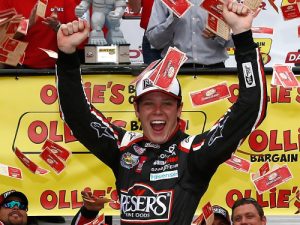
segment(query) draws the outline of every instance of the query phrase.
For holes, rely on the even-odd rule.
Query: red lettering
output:
[[[46,85],[43,87],[42,88],[40,92],[40,97],[43,103],[47,104],[48,105],[52,104],[56,101],[58,97],[56,87],[52,85]]]
[[[299,104],[300,102],[300,88],[297,88],[297,91],[298,95],[296,96],[296,100]]]
[[[269,147],[270,151],[282,150],[283,148],[282,144],[280,144],[276,143],[278,134],[278,131],[276,130],[271,130],[270,133],[270,145]]]
[[[269,207],[270,209],[275,208],[290,208],[289,204],[295,197],[291,198],[291,193],[295,193],[297,191],[297,187],[293,187],[293,190],[284,189],[277,192],[277,188],[273,188],[269,190],[269,196],[266,193],[262,194],[258,194],[258,192],[254,192],[256,193],[256,199],[259,204],[263,207]],[[233,189],[227,192],[226,198],[226,202],[228,206],[228,207],[232,208],[232,207],[234,203],[237,199],[246,198],[251,198],[251,194],[252,190],[247,188],[244,192],[244,197],[241,190]],[[300,208],[300,200],[298,199],[293,203],[296,207]],[[269,198],[268,200],[265,200],[264,197]]]
[[[125,90],[125,86],[124,85],[116,84],[118,85],[113,85],[111,89],[111,92],[113,96],[110,97],[110,101],[113,103],[118,105],[123,103],[124,101],[124,97],[120,91],[124,91]]]
[[[270,188],[270,208],[275,208],[276,206],[276,188],[272,188],[271,190]]]
[[[44,142],[47,138],[48,136],[48,132],[47,125],[42,121],[33,121],[29,126],[27,131],[29,139],[34,143],[37,144]]]
[[[73,190],[72,192],[71,190],[71,197],[72,209],[80,208],[83,204],[83,202],[78,202],[77,195],[78,197],[78,192],[77,190]]]
[[[277,95],[277,86],[273,86],[272,84],[271,89],[271,103],[277,103],[278,102]]]
[[[141,51],[139,50],[131,49],[129,50],[130,58],[131,60],[132,58],[135,59],[140,57],[141,55]]]
[[[268,144],[268,137],[266,133],[264,131],[260,130],[254,130],[249,136],[248,142],[251,149],[256,152],[261,152],[265,149],[267,148]]]
[[[93,103],[103,103],[105,102],[104,95],[104,91],[106,90],[106,86],[104,85],[95,85],[93,89],[92,102]]]
[[[70,202],[66,202],[65,199],[66,201],[66,192],[65,190],[61,190],[60,192],[59,190],[59,204],[58,208],[60,209],[65,208],[70,208]]]
[[[291,103],[290,91],[293,90],[290,88],[285,88],[281,86],[280,87],[276,86],[271,86],[271,103]],[[279,89],[279,90],[277,89],[278,87]]]
[[[289,130],[287,130],[283,132],[284,145],[284,149],[285,151],[296,150],[298,149],[297,143],[291,143],[291,131]]]
[[[289,208],[289,198],[291,194],[291,190],[279,190],[278,195],[277,209],[278,208]]]
[[[41,194],[40,200],[41,204],[41,206],[45,209],[50,210],[54,208],[57,204],[58,200],[57,196],[55,192],[51,190],[47,190],[45,191]]]
[[[257,192],[257,199],[256,199],[259,204],[263,207],[268,207],[269,205],[268,201],[264,201],[263,196],[262,194],[258,194]]]
[[[57,142],[61,142],[63,139],[63,135],[58,135],[57,132],[58,122],[56,121],[50,121],[50,128],[49,137],[52,141]]]
[[[237,101],[238,95],[239,85],[237,84],[232,84],[231,86],[230,84],[229,90],[231,94],[231,97],[228,98],[229,102],[234,103]]]
[[[65,143],[74,142],[78,140],[73,136],[71,129],[68,127],[68,125],[64,123],[64,133]]]
[[[279,95],[278,102],[281,103],[289,103],[291,102],[290,91],[293,89],[291,88],[285,88],[280,86],[279,89]]]
[[[233,189],[229,191],[226,196],[226,202],[229,207],[232,208],[233,205],[236,200],[239,199],[243,198],[243,197],[242,193],[238,190],[237,189]]]

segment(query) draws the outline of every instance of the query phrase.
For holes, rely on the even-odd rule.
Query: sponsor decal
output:
[[[149,143],[145,143],[145,148],[152,148],[159,149],[160,147],[160,145],[158,144]]]
[[[130,143],[139,138],[142,137],[142,134],[140,133],[129,131],[127,131],[122,139],[122,141],[120,147],[124,147],[129,145]]]
[[[226,122],[228,118],[227,116],[224,120],[224,118],[220,121],[217,124],[210,132],[214,132],[213,133],[208,143],[209,147],[210,146],[219,138],[223,137],[222,132],[223,129]]]
[[[166,152],[173,155],[175,153],[176,156],[176,153],[174,152],[176,148],[176,146],[178,145],[174,144],[172,145],[166,150],[164,151]]]
[[[254,77],[253,69],[252,68],[252,64],[249,62],[245,63],[242,64],[243,71],[245,82],[246,88],[248,88],[255,87],[256,85]]]
[[[300,52],[289,52],[286,57],[285,63],[298,63],[296,64],[300,63]]]
[[[105,126],[100,123],[96,122],[93,122],[89,125],[95,130],[96,130],[98,138],[102,138],[102,136],[109,137],[107,138],[114,139],[114,136],[109,132],[109,128]]]
[[[143,166],[147,159],[147,157],[145,156],[141,156],[139,160],[139,162],[135,172],[137,173],[141,173]]]
[[[159,167],[151,168],[151,172],[160,172],[173,169],[178,168],[178,164],[171,164],[173,165],[169,164],[166,164],[166,165]]]
[[[168,190],[156,191],[151,187],[147,185],[138,183],[131,187],[127,190],[121,190],[120,200],[121,206],[121,221],[124,222],[146,223],[153,222],[165,222],[169,221],[173,202],[173,190]]]
[[[160,160],[155,160],[153,164],[154,165],[160,165],[161,166],[166,164],[166,161]]]
[[[143,90],[145,90],[145,89],[153,87],[153,84],[151,80],[149,79],[144,79],[143,82]]]
[[[133,144],[133,148],[135,152],[139,155],[141,155],[145,152],[146,148],[143,148],[135,144],[134,146]]]
[[[139,161],[139,156],[134,155],[128,152],[127,152],[123,154],[121,158],[121,166],[125,168],[130,169],[137,165]]]
[[[168,179],[177,178],[178,176],[178,170],[173,170],[175,171],[169,171],[160,173],[150,174],[150,181],[154,181]]]

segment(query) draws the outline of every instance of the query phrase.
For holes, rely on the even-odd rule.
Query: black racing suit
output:
[[[165,143],[160,145],[149,142],[141,134],[124,130],[108,122],[106,118],[88,102],[83,90],[80,73],[80,65],[75,53],[70,55],[60,52],[57,64],[57,81],[60,104],[64,120],[72,130],[75,137],[98,158],[111,168],[116,179],[116,186],[119,196],[121,208],[121,224],[165,224],[190,225],[194,214],[200,200],[207,189],[211,179],[220,164],[227,160],[248,135],[252,131],[261,123],[265,116],[267,103],[266,98],[266,85],[263,68],[257,45],[253,42],[251,30],[234,36],[235,50],[239,81],[239,96],[237,100],[209,131],[195,136],[190,136],[184,133],[178,128],[172,137]],[[73,224],[81,224],[78,216],[92,220],[97,214],[82,208],[74,219]]]

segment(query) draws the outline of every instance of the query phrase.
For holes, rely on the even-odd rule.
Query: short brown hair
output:
[[[264,213],[263,209],[255,199],[251,198],[243,198],[236,200],[232,207],[232,213],[231,218],[233,222],[234,210],[234,209],[242,205],[248,204],[252,204],[256,209],[261,219],[264,217]]]

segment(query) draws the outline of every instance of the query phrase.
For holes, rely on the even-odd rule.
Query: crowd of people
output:
[[[190,1],[194,4],[183,17],[179,18],[175,15],[163,4],[161,0],[129,0],[128,4],[135,14],[141,11],[141,20],[140,25],[145,31],[142,42],[142,50],[144,63],[149,64],[155,60],[160,59],[166,54],[167,49],[171,46],[176,47],[187,54],[188,59],[184,66],[194,66],[214,68],[225,67],[224,61],[228,58],[226,47],[233,47],[232,39],[227,41],[215,35],[206,29],[207,11],[199,7],[200,1],[196,0]],[[57,52],[56,33],[60,25],[77,19],[76,9],[84,3],[89,1],[70,0],[56,1],[48,1],[44,18],[37,16],[37,0],[28,0],[24,5],[20,1],[14,0],[8,1],[4,0],[0,0],[0,11],[12,8],[20,15],[29,20],[29,24],[27,34],[14,37],[16,39],[28,43],[28,45],[25,51],[24,61],[19,64],[18,67],[25,68],[33,68],[37,69],[44,68],[54,68],[56,59],[48,55],[43,49],[49,50]],[[81,63],[84,63],[84,45],[88,43],[86,39],[79,47],[81,55]],[[90,11],[96,10],[101,1],[92,5]],[[98,27],[95,23],[96,11],[94,15],[90,17],[93,18],[93,28]],[[107,31],[105,26],[102,31],[97,31],[105,35]],[[108,4],[121,4],[120,1],[112,1]],[[92,35],[94,31],[90,31],[90,36]]]

